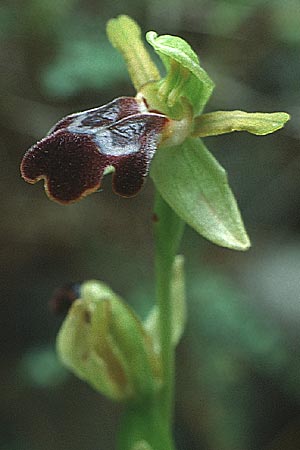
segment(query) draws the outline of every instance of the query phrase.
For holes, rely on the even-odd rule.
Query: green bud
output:
[[[154,345],[151,335],[147,333],[142,323],[131,309],[106,285],[97,281],[88,281],[81,286],[81,298],[76,300],[70,309],[57,337],[57,347],[58,353],[63,363],[80,378],[87,382],[98,391],[115,400],[139,399],[143,396],[150,395],[159,389],[161,382],[161,367],[159,356],[154,350]]]

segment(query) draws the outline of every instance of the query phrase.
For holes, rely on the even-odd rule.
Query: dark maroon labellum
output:
[[[46,192],[51,199],[63,204],[74,202],[99,189],[105,169],[110,166],[114,167],[113,188],[116,193],[125,197],[130,197],[136,195],[143,185],[145,178],[149,171],[149,166],[161,138],[162,131],[168,122],[167,117],[161,114],[148,112],[145,103],[130,97],[121,97],[104,106],[78,113],[73,114],[62,119],[52,128],[47,136],[28,150],[24,156],[21,165],[21,172],[24,179],[30,183],[35,183],[44,178]]]

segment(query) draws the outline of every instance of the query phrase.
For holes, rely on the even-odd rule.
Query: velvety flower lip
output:
[[[90,128],[107,126],[126,117],[143,112],[147,112],[146,103],[143,101],[138,102],[134,97],[120,97],[115,99],[107,104],[99,107],[76,113],[69,115],[58,122],[51,128],[48,134],[50,134],[59,129],[68,127],[69,125],[77,123],[77,126],[83,130],[85,126]]]
[[[130,197],[136,195],[142,187],[149,170],[149,166],[161,138],[162,132],[169,120],[165,115],[149,112],[144,102],[130,97],[120,97],[106,105],[82,112],[73,114],[62,119],[50,130],[48,135],[29,149],[25,154],[21,164],[21,173],[26,182],[34,183],[44,178],[46,192],[51,199],[63,204],[74,202],[99,189],[105,169],[111,166],[115,169],[113,176],[113,190],[118,194],[125,197]]]

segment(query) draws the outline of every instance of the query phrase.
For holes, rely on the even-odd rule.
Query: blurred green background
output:
[[[0,224],[2,299],[0,389],[1,433],[0,450],[109,450],[114,448],[115,432],[121,409],[100,396],[63,369],[55,358],[54,345],[60,320],[49,313],[48,302],[56,288],[67,282],[98,278],[108,283],[143,315],[153,300],[152,239],[151,225],[153,189],[150,179],[138,198],[129,200],[120,198],[111,193],[109,176],[104,183],[104,191],[66,208],[47,200],[41,183],[33,187],[23,182],[19,173],[19,165],[23,152],[46,133],[57,120],[69,113],[101,105],[121,95],[134,95],[124,63],[105,38],[105,24],[108,19],[122,13],[129,14],[139,22],[143,30],[180,35],[191,43],[217,87],[206,110],[239,109],[251,111],[288,111],[293,117],[285,129],[273,135],[261,138],[241,133],[205,139],[206,143],[227,170],[252,241],[253,248],[245,254],[215,247],[187,228],[182,248],[186,258],[189,317],[186,333],[178,349],[176,418],[175,431],[179,450],[300,450],[300,194],[300,0],[234,0],[0,0],[0,72],[1,220]]]

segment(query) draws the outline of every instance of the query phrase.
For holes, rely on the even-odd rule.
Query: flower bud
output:
[[[131,309],[106,285],[97,281],[89,281],[81,284],[80,297],[72,305],[58,335],[57,342],[57,349],[62,362],[79,377],[87,382],[97,390],[107,396],[115,400],[124,400],[137,398],[154,393],[159,387],[161,383],[161,367],[159,356],[154,350],[152,337],[146,331],[142,323]]]

